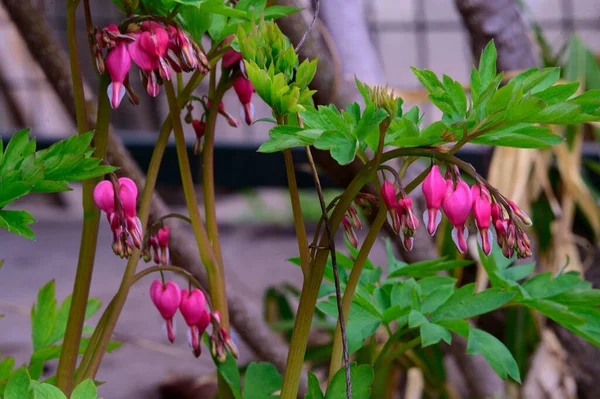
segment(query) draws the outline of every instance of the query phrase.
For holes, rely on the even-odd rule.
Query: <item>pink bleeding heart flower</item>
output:
[[[349,242],[354,248],[358,248],[358,240],[353,228],[352,224],[348,215],[344,215],[342,219],[342,224],[345,230],[345,235]]]
[[[160,260],[162,264],[167,265],[169,262],[169,240],[170,230],[169,226],[165,226],[158,230],[157,234],[157,238],[160,250],[161,255]]]
[[[427,209],[422,216],[428,232],[432,236],[434,235],[442,219],[442,214],[440,210],[446,193],[446,182],[439,169],[439,165],[433,165],[430,171],[424,180],[422,185],[422,189],[426,202]]]
[[[202,319],[206,302],[204,295],[199,289],[194,289],[190,292],[186,289],[182,290],[182,295],[179,309],[184,318],[186,323],[189,327],[188,332],[188,341],[193,350],[193,352],[196,357],[200,356],[201,351],[200,344],[199,333],[197,325],[200,321]]]
[[[223,57],[222,62],[222,66],[226,68],[228,68],[235,64],[240,62],[242,59],[242,54],[239,52],[233,49],[227,51]],[[232,41],[234,37],[234,35],[229,35],[224,41],[224,43],[228,43]]]
[[[492,209],[490,193],[483,185],[481,188],[476,184],[471,187],[472,203],[472,209],[475,221],[478,231],[478,237],[477,235],[478,242],[483,252],[487,256],[489,256],[492,250],[492,243],[493,239],[491,230],[490,230]]]
[[[465,226],[467,220],[471,211],[472,205],[472,197],[470,188],[464,181],[460,180],[456,183],[456,188],[451,180],[447,180],[447,189],[445,198],[442,207],[450,222],[454,227],[452,231],[452,237],[460,253],[464,253],[468,250],[467,245],[468,231]]]
[[[175,340],[175,325],[173,322],[173,318],[177,311],[181,300],[181,292],[177,284],[171,281],[166,282],[163,286],[162,280],[154,280],[150,288],[150,293],[151,299],[165,321],[165,331],[168,339],[172,344]]]
[[[125,214],[127,229],[131,236],[134,244],[137,248],[141,248],[142,235],[141,222],[137,216],[136,211],[138,190],[136,184],[129,178],[123,177],[118,179],[120,187],[119,192],[119,196],[121,200]]]
[[[103,180],[97,184],[94,190],[93,194],[94,200],[99,209],[100,209],[106,213],[107,217],[110,222],[110,216],[114,213],[115,207],[115,203],[114,188],[112,183],[107,180]]]
[[[407,251],[413,250],[414,242],[414,237],[419,224],[418,220],[414,213],[412,208],[413,204],[412,198],[408,197],[398,199],[397,212],[400,216],[400,234],[404,246]]]
[[[123,85],[128,75],[131,65],[131,59],[125,43],[124,41],[120,41],[116,46],[116,47],[110,50],[106,58],[106,66],[112,82],[108,85],[107,93],[109,97],[111,106],[113,109],[117,109],[125,93],[123,89]]]
[[[252,84],[249,79],[244,78],[243,76],[239,76],[234,82],[233,87],[243,108],[246,123],[251,126],[254,116],[254,106],[252,103],[252,97],[255,90]]]
[[[389,219],[391,219],[390,223],[395,233],[399,235],[400,229],[400,216],[397,211],[398,204],[396,198],[397,193],[396,189],[392,183],[386,180],[383,184],[380,191],[381,196],[388,211]]]

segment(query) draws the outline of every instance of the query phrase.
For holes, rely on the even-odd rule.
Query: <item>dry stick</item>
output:
[[[69,115],[75,120],[75,109],[68,65],[64,51],[53,34],[52,29],[47,20],[41,16],[29,0],[1,0],[33,57],[37,61]],[[260,317],[248,308],[247,299],[236,294],[234,288],[227,288],[231,321],[237,332],[259,358],[271,362],[282,372],[285,368],[288,346],[279,335],[274,334],[262,321]],[[170,252],[174,261],[194,274],[203,285],[208,286],[205,272],[201,266],[195,243],[181,222],[172,220],[168,224],[171,228]],[[111,164],[120,168],[120,172],[134,180],[138,187],[143,187],[145,177],[143,172],[131,156],[119,138],[110,133],[108,139],[107,155]],[[154,192],[149,219],[155,220],[159,217],[172,212],[159,195]],[[302,391],[306,389],[306,379],[304,375],[300,386]],[[89,119],[95,123],[95,115],[88,114]],[[91,111],[96,112],[91,106]]]
[[[342,348],[345,365],[346,379],[346,391],[348,399],[352,399],[352,389],[349,357],[345,322],[342,303],[342,295],[340,286],[338,269],[336,259],[335,241],[331,229],[328,213],[315,163],[313,159],[310,147],[305,146],[308,161],[311,169],[321,208],[325,229],[329,242],[329,247],[331,254],[336,294],[336,298],[342,342]]]
[[[298,53],[304,42],[306,38],[310,33],[314,26],[318,16],[320,9],[320,0],[316,0],[315,10],[313,18],[305,33],[303,35],[299,42],[295,48],[295,52]]]

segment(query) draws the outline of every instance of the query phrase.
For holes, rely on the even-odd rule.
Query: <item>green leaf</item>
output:
[[[515,292],[505,292],[498,288],[494,288],[488,289],[474,296],[475,288],[475,283],[463,286],[459,289],[443,304],[433,313],[431,319],[433,322],[442,320],[463,319],[490,312],[504,305],[514,297]]]
[[[267,362],[261,362],[257,363],[251,363],[248,367],[244,379],[243,397],[249,399],[261,399],[271,397],[272,393],[280,389],[283,379],[275,367],[275,366]]]
[[[384,323],[388,323],[395,320],[408,316],[411,311],[411,307],[407,306],[408,307],[403,307],[400,305],[395,305],[385,309],[382,315],[382,319]]]
[[[304,399],[324,399],[324,395],[321,389],[318,378],[316,376],[312,371],[308,371],[308,393]]]
[[[70,309],[71,305],[72,297],[68,296],[58,309],[50,337],[48,340],[48,344],[54,344],[62,339],[65,333]],[[89,298],[86,308],[85,315],[85,320],[87,320],[95,314],[101,308],[101,303],[99,299],[95,298]]]
[[[13,373],[7,383],[4,393],[4,399],[29,399],[33,398],[33,390],[31,386],[31,380],[26,368],[22,367]]]
[[[520,375],[517,363],[510,352],[503,343],[492,335],[482,330],[475,328],[471,328],[468,336],[467,353],[472,355],[481,353],[490,365],[503,380],[510,376],[516,381],[520,383]]]
[[[516,124],[508,127],[486,133],[472,140],[473,143],[495,146],[502,146],[518,148],[547,148],[562,143],[565,139],[552,133],[549,128],[538,126],[524,126],[527,124]]]
[[[34,399],[66,399],[66,397],[62,391],[58,388],[53,385],[46,383],[41,383],[36,381],[32,381],[32,385],[34,393]],[[92,398],[90,395],[84,398],[87,399],[95,399],[96,397]]]
[[[518,281],[530,275],[535,269],[535,263],[526,264],[518,265],[508,268],[501,272],[501,274],[505,279],[514,281]]]
[[[21,197],[27,194],[31,191],[32,187],[31,185],[24,182],[18,181],[8,182],[5,180],[0,180],[0,209],[16,199]]]
[[[325,150],[330,150],[332,157],[341,165],[346,165],[353,161],[357,150],[358,150],[358,142],[356,138],[351,138],[338,131],[327,130],[314,142],[314,146],[318,149]]]
[[[388,276],[388,278],[405,277],[425,277],[437,274],[437,272],[445,270],[452,270],[459,267],[464,267],[473,263],[472,261],[464,260],[446,260],[443,258],[441,259],[422,261],[414,263],[396,270]]]
[[[547,107],[537,113],[524,118],[524,122],[548,124],[568,124],[572,123],[573,118],[581,113],[581,106],[577,104],[567,103],[559,103]]]
[[[83,381],[74,389],[70,399],[96,399],[98,394],[96,386],[92,379],[87,379]]]
[[[36,221],[31,214],[26,211],[18,210],[0,210],[0,227],[5,229],[11,232],[29,239],[33,240],[35,236],[32,230],[28,226]]]
[[[296,73],[296,77],[295,84],[302,90],[306,89],[313,79],[316,72],[318,59],[315,59],[311,61],[307,59],[299,65]],[[269,8],[274,8],[273,6]]]
[[[12,372],[13,369],[15,364],[15,359],[11,357],[4,357],[0,363],[0,380],[7,380]]]
[[[451,297],[455,290],[454,285],[442,285],[425,297],[421,305],[421,312],[424,314],[428,314],[432,313],[436,310]]]
[[[51,344],[49,340],[55,321],[57,309],[56,310],[57,304],[55,297],[55,285],[54,280],[51,280],[38,291],[37,302],[32,308],[31,315],[32,339],[33,349],[36,350],[43,348]]]
[[[578,326],[586,324],[586,319],[577,315],[577,314],[570,312],[568,307],[552,301],[543,299],[526,299],[518,302],[528,307],[536,310],[562,325],[569,325]]]
[[[464,90],[462,86],[459,82],[455,81],[448,76],[443,74],[443,83],[447,93],[448,93],[458,113],[461,117],[465,116],[467,109],[467,101],[466,96]]]
[[[0,166],[0,176],[4,175],[14,168],[17,163],[23,158],[23,153],[26,149],[29,143],[29,129],[25,129],[13,134],[6,148]]]
[[[497,53],[495,45],[492,39],[487,45],[481,55],[479,64],[479,68],[480,86],[485,89],[489,84],[493,82],[496,77],[496,67]]]
[[[221,364],[217,364],[217,369],[219,373],[223,378],[227,382],[231,389],[233,394],[236,399],[242,399],[241,392],[241,384],[239,371],[236,364],[235,360],[229,353],[225,362]]]
[[[448,344],[451,344],[452,336],[448,330],[434,323],[428,321],[420,325],[420,331],[422,347],[425,347],[437,344],[442,340]]]
[[[545,272],[537,275],[525,282],[522,286],[531,297],[541,299],[551,297],[565,292],[582,284],[583,281],[577,275],[569,273],[562,274],[552,279],[552,272]]]
[[[529,75],[522,81],[523,91],[526,92],[531,92],[532,94],[543,91],[552,86],[559,79],[560,75],[560,68],[553,67],[551,68],[544,68],[538,71],[534,72]]]
[[[190,33],[195,41],[200,42],[212,23],[213,13],[203,11],[201,6],[200,8],[193,6],[184,6],[180,8],[179,15],[187,32]]]
[[[574,82],[570,83],[552,86],[534,95],[544,101],[549,105],[551,105],[565,101],[570,97],[575,94],[579,86],[579,82]]]
[[[290,7],[291,6],[274,5],[264,10],[264,19],[267,20],[272,19],[276,19],[302,11],[302,8]]]
[[[358,366],[353,362],[350,367],[352,387],[352,395],[353,399],[369,399],[371,392],[371,387],[374,377],[373,366],[365,364]],[[345,369],[343,366],[334,376],[327,390],[325,398],[328,399],[347,399],[346,388],[346,380]]]
[[[271,139],[262,144],[258,150],[259,152],[268,153],[277,152],[286,149],[294,147],[312,145],[314,142],[316,137],[320,136],[323,132],[322,130],[314,129],[303,130],[303,128],[286,125],[280,125],[272,128],[269,132]]]
[[[437,88],[443,89],[443,85],[437,77],[432,71],[426,70],[420,70],[411,66],[411,71],[415,74],[423,86],[431,93],[435,92]]]

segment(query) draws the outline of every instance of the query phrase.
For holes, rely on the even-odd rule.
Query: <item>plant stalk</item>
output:
[[[68,396],[72,392],[74,375],[77,359],[91,282],[97,242],[99,219],[99,212],[93,201],[93,192],[97,179],[88,179],[82,183],[83,223],[78,262],[72,297],[72,305],[70,309],[64,340],[58,364],[56,378],[56,386]],[[85,97],[79,59],[76,34],[76,17],[77,3],[67,1],[67,33],[70,64],[78,135],[89,131]],[[106,153],[106,140],[110,115],[110,106],[108,100],[105,95],[103,100],[98,102],[97,122],[94,157],[104,158]],[[101,80],[100,91],[105,92],[108,84],[105,80]]]

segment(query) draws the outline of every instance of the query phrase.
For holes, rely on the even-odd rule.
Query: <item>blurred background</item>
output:
[[[573,75],[589,88],[600,88],[600,72],[595,54],[600,53],[600,2],[593,0],[460,1],[446,0],[323,0],[313,42],[303,47],[304,56],[320,57],[319,71],[323,70],[320,100],[344,104],[357,98],[352,88],[354,75],[368,83],[388,83],[409,103],[420,104],[426,125],[442,115],[427,100],[409,66],[429,69],[467,84],[472,67],[486,41],[493,37],[499,45],[499,67],[508,71],[543,65],[578,63],[583,72]],[[269,298],[292,287],[300,287],[301,271],[285,259],[298,255],[282,158],[274,154],[256,154],[257,147],[268,138],[269,123],[231,128],[222,118],[217,125],[215,154],[218,213],[229,291],[243,302],[243,314],[271,333],[262,321]],[[596,126],[578,127],[585,139],[570,153],[541,154],[525,163],[517,151],[493,155],[489,148],[468,147],[459,155],[485,172],[492,166],[497,185],[511,192],[532,211],[539,202],[548,214],[547,229],[541,232],[538,257],[550,269],[570,258],[570,266],[580,271],[593,270],[593,238],[581,244],[577,237],[589,238],[597,223],[597,159]],[[37,238],[34,243],[0,229],[0,258],[6,259],[0,277],[0,346],[2,353],[25,363],[31,352],[29,314],[38,288],[54,278],[59,301],[71,292],[77,257],[81,225],[80,188],[74,184],[73,191],[56,195],[30,196],[14,205],[28,210],[39,220],[33,227]],[[108,383],[99,388],[104,399],[180,397],[164,388],[190,376],[182,385],[197,393],[209,386],[196,376],[213,373],[212,361],[206,352],[199,360],[194,359],[185,341],[183,320],[177,320],[180,338],[173,346],[164,341],[159,316],[148,298],[149,280],[133,288],[114,334],[126,344],[106,358],[97,378]],[[5,1],[0,6],[0,133],[5,144],[14,132],[28,126],[41,148],[75,133],[73,120],[36,54],[31,52],[22,32],[36,27],[16,25],[13,12],[19,2]],[[137,76],[132,75],[134,87],[142,99],[138,107],[124,101],[111,120],[114,131],[143,170],[147,166],[160,125],[168,113],[165,95],[153,99],[146,96]],[[568,363],[569,354],[593,351],[568,348],[557,331],[550,351],[559,371],[543,378],[542,388],[524,397],[541,398],[600,397],[600,393],[581,388],[594,385],[600,365]],[[118,287],[125,263],[111,253],[111,233],[103,218],[91,293],[106,305]],[[48,0],[22,0],[39,20],[52,26],[48,36],[66,50],[66,23],[64,2]],[[172,210],[185,212],[174,145],[167,150],[159,178],[158,192]],[[300,167],[299,177],[303,192],[304,211],[312,222],[308,227],[312,232],[321,213],[308,176]],[[275,355],[285,348],[285,339],[248,344],[239,331],[234,335],[244,362],[269,355],[256,352],[256,345],[272,346]],[[92,90],[98,85],[88,52],[85,23],[80,15],[78,37],[85,80]],[[94,24],[101,26],[119,22],[122,17],[110,1],[91,1]],[[334,196],[347,173],[329,168],[326,161],[321,161],[328,196]],[[312,12],[310,2],[299,0],[284,3],[308,8],[304,13],[282,20],[282,30],[293,39],[293,18],[306,22]],[[550,187],[534,187],[527,182],[528,172],[550,171],[547,177]],[[387,254],[382,240],[373,251],[371,260],[385,269]],[[233,91],[225,99],[226,109],[240,120],[240,105]],[[570,234],[558,254],[551,244],[565,228]],[[270,117],[269,111],[255,95],[256,118]],[[577,181],[569,186],[567,170],[583,165],[583,176],[571,177]],[[192,128],[186,125],[190,148],[194,139]],[[545,42],[541,41],[534,28],[541,29]],[[204,95],[206,88],[202,84],[196,93]],[[300,163],[304,162],[300,152],[294,158]],[[43,57],[64,57],[56,52]],[[573,211],[564,211],[570,202]]]

